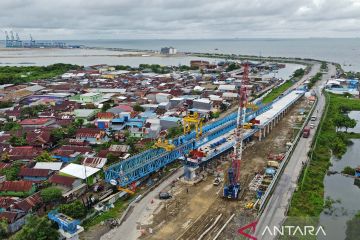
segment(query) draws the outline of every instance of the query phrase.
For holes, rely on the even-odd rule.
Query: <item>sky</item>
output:
[[[4,31],[12,30],[19,33],[22,39],[27,39],[30,33],[37,39],[60,39],[64,40],[89,39],[209,39],[240,38],[298,38],[321,37],[360,37],[360,0],[219,0],[96,0],[0,0],[0,30],[4,37]]]

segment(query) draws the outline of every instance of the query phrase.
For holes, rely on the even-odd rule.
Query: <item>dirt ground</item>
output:
[[[234,201],[226,200],[221,197],[223,185],[213,186],[214,175],[213,174],[215,168],[218,169],[226,170],[229,163],[230,155],[223,155],[218,159],[214,159],[204,172],[206,176],[204,180],[195,185],[191,185],[181,182],[177,182],[169,191],[173,196],[173,198],[162,202],[151,217],[151,221],[141,227],[146,230],[142,239],[148,239],[161,240],[165,239],[174,240],[190,240],[197,239],[215,220],[221,213],[221,216],[213,229],[205,235],[203,239],[212,239],[233,213],[235,216],[222,233],[218,239],[233,239],[240,238],[236,231],[239,227],[249,223],[256,218],[257,214],[256,210],[245,209],[245,204],[251,200],[255,200],[255,192],[248,189],[248,185],[257,172],[263,171],[270,153],[275,154],[284,153],[286,150],[286,143],[292,140],[296,132],[295,127],[299,110],[304,108],[306,105],[305,99],[295,105],[284,118],[280,121],[266,138],[261,141],[253,141],[248,143],[243,154],[243,161],[241,165],[241,180],[242,190],[239,201]]]

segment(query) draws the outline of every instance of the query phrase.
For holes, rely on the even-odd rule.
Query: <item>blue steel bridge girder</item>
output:
[[[144,162],[135,169],[131,171],[126,172],[118,169],[110,169],[105,172],[105,177],[108,182],[112,179],[117,180],[118,184],[122,186],[125,186],[137,180],[150,174],[150,173],[158,171],[159,169],[163,167],[182,156],[186,153],[193,149],[193,141],[191,141],[170,152],[166,152],[166,151],[156,158],[151,161]]]
[[[237,113],[235,112],[217,121],[208,124],[203,127],[203,136],[195,143],[196,133],[193,131],[186,135],[182,135],[171,142],[177,147],[173,151],[167,152],[163,149],[151,149],[136,155],[135,155],[128,159],[120,162],[109,167],[105,172],[105,179],[108,183],[112,180],[116,180],[118,184],[123,187],[148,175],[159,170],[161,168],[172,162],[190,151],[201,146],[214,139],[232,130],[236,127],[236,123]],[[247,113],[245,121],[247,122],[264,112],[270,109],[272,105],[262,105],[257,111]]]

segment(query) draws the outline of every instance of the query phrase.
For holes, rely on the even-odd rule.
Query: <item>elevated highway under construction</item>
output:
[[[206,157],[197,160],[196,164],[201,164],[208,161],[233,147],[235,142],[232,133],[236,126],[236,121],[237,113],[232,113],[219,120],[209,123],[203,127],[203,134],[198,140],[196,137],[196,132],[193,131],[186,135],[181,136],[171,142],[175,147],[172,151],[167,151],[161,148],[153,149],[143,152],[117,164],[110,166],[105,173],[105,180],[113,184],[125,187],[143,178],[176,160],[183,157],[191,151],[195,149],[209,149],[206,153]],[[248,111],[244,120],[248,122],[255,119],[259,123],[253,128],[244,130],[244,141],[255,137],[260,140],[266,136],[275,125],[285,115],[288,110],[298,99],[302,97],[305,92],[304,90],[295,90],[290,92],[286,95],[270,104],[266,105],[259,105],[258,110],[254,111]],[[227,139],[215,148],[209,145],[216,143],[223,138]]]
[[[151,172],[161,168],[159,161],[164,158],[169,159],[163,163],[167,164],[179,158],[183,160],[186,153],[187,163],[163,184],[145,196],[135,204],[134,212],[128,216],[121,226],[104,235],[101,239],[116,239],[120,236],[129,236],[129,239],[136,239],[141,236],[147,239],[197,239],[206,232],[202,239],[232,239],[236,233],[238,227],[250,222],[256,218],[258,211],[254,209],[260,206],[262,194],[267,191],[260,182],[270,183],[272,178],[264,178],[269,160],[281,160],[295,136],[299,130],[299,121],[304,121],[303,111],[310,111],[312,104],[304,97],[305,91],[296,89],[310,76],[306,76],[280,98],[266,106],[259,104],[257,111],[247,111],[245,120],[255,122],[256,127],[244,129],[244,159],[241,163],[241,174],[240,181],[243,187],[240,193],[238,201],[226,201],[220,197],[223,190],[223,184],[213,186],[214,179],[219,175],[223,182],[226,177],[226,170],[229,166],[230,151],[234,144],[234,130],[236,126],[236,113],[232,113],[203,127],[203,135],[197,139],[195,131],[173,140],[175,147],[173,151],[168,152],[163,149],[153,149],[144,155],[152,154],[146,158],[136,158],[136,164],[125,163],[112,166],[107,173],[107,180],[116,179],[117,184],[125,186],[133,181],[139,181],[142,177],[134,173],[140,169],[142,176],[148,176]],[[158,199],[156,194],[162,191],[168,192],[174,197],[170,200],[162,201]],[[192,158],[190,151],[202,151],[204,156]],[[177,181],[182,174],[185,180],[187,174],[192,174],[193,170],[195,176],[190,176],[190,181]],[[150,170],[151,164],[157,161],[158,165]],[[319,67],[317,66],[310,74],[314,75]],[[222,233],[225,223],[228,231]],[[276,170],[268,175],[276,174]],[[200,181],[195,181],[198,176]]]

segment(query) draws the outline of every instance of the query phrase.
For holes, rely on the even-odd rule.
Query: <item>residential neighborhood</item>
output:
[[[6,84],[0,86],[0,101],[8,107],[0,109],[0,149],[1,154],[0,173],[0,219],[5,219],[11,233],[18,231],[25,223],[25,219],[28,214],[42,215],[51,209],[60,208],[76,202],[93,215],[99,202],[110,202],[119,196],[117,188],[104,181],[104,170],[109,166],[129,158],[133,155],[151,148],[156,148],[155,144],[158,139],[167,139],[171,144],[171,139],[183,133],[183,118],[189,113],[197,113],[206,122],[218,117],[229,109],[235,106],[243,73],[243,63],[231,62],[222,62],[216,65],[203,61],[192,61],[191,66],[165,67],[158,65],[143,65],[138,68],[119,66],[98,65],[87,67],[78,67],[51,79],[43,79],[21,84]],[[284,80],[259,74],[267,73],[286,66],[280,64],[248,62],[250,69],[250,83],[247,87],[249,96],[258,96],[273,86],[282,84]],[[138,182],[137,187],[143,186],[145,182]],[[121,191],[122,197],[126,197],[127,193]]]

